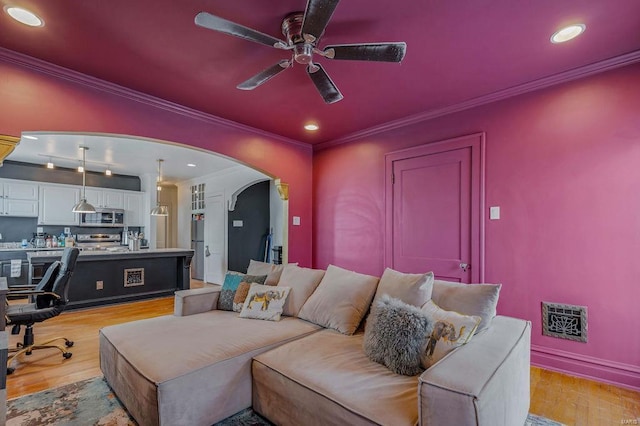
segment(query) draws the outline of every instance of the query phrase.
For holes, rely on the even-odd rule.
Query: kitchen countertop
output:
[[[77,261],[114,260],[118,260],[132,258],[151,258],[164,257],[187,256],[192,257],[194,253],[192,249],[174,248],[167,248],[163,249],[142,249],[137,251],[121,250],[116,251],[98,250],[81,250]],[[38,251],[27,251],[27,257],[30,262],[35,261],[58,260],[62,254],[61,250],[43,250]]]
[[[64,250],[64,247],[48,248],[42,248],[28,247],[24,248],[19,246],[13,247],[6,247],[0,246],[0,252],[15,251],[60,251]]]

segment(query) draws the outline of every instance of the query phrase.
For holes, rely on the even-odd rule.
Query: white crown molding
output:
[[[122,86],[38,59],[24,54],[0,47],[0,61],[10,63],[61,79],[102,91],[153,107],[205,122],[252,133],[311,150],[311,145],[282,136],[226,119],[191,108]]]
[[[334,140],[313,145],[314,151],[316,151],[351,142],[385,132],[469,109],[542,89],[626,66],[640,62],[640,50],[584,66],[495,92],[442,108],[430,110],[389,122],[350,134]]]

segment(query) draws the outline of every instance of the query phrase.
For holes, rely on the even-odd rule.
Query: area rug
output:
[[[7,426],[34,426],[49,425],[72,426],[137,426],[136,422],[129,415],[102,377],[96,377],[56,388],[43,391],[7,401]],[[249,408],[218,423],[214,426],[273,426],[270,422],[255,413]],[[539,416],[529,415],[524,426],[563,426],[562,424]]]

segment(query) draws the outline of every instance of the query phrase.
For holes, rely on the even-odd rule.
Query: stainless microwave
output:
[[[124,227],[124,209],[101,208],[103,209],[96,209],[96,213],[79,213],[79,226],[92,227]]]

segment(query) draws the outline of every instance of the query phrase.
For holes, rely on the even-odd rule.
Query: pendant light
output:
[[[94,206],[87,202],[85,193],[86,181],[86,152],[89,148],[85,146],[79,146],[83,153],[82,168],[82,174],[83,178],[82,183],[82,194],[80,202],[73,206],[72,212],[77,213],[95,213],[96,211]]]
[[[156,185],[156,196],[157,202],[155,207],[153,207],[150,213],[153,216],[168,216],[168,210],[166,206],[161,206],[160,203],[160,193],[159,193],[161,189],[160,185],[162,181],[162,175],[161,170],[163,159],[158,159],[158,173]]]

